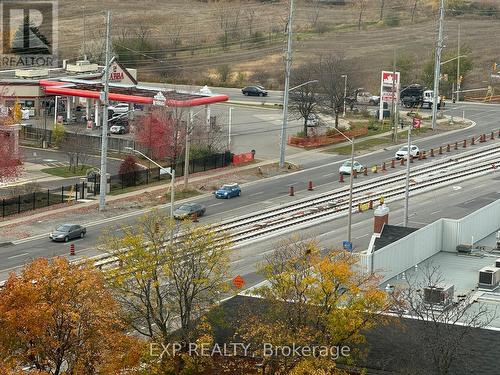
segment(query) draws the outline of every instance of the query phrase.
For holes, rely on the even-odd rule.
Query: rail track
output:
[[[248,242],[266,238],[278,234],[335,219],[346,214],[349,208],[347,199],[349,195],[349,187],[343,187],[333,191],[294,201],[279,207],[254,213],[231,219],[212,225],[213,230],[228,233],[235,246],[240,246]],[[423,165],[413,167],[410,176],[410,191],[412,195],[431,190],[478,176],[494,172],[496,164],[500,172],[500,145],[495,145],[469,151],[456,156],[445,157]],[[382,195],[386,201],[393,201],[401,198],[405,191],[405,170],[392,173],[386,172],[379,173],[377,178],[364,181],[360,178],[358,183],[353,186],[353,209],[355,213],[359,204],[377,200]],[[101,268],[114,268],[117,264],[117,258],[110,254],[103,254],[92,258],[96,267]],[[174,239],[181,242],[182,233]],[[0,288],[4,285],[0,281]]]

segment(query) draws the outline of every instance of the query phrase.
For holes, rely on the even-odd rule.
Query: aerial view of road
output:
[[[309,375],[498,374],[500,359],[493,348],[500,342],[500,125],[500,51],[491,30],[500,25],[500,5],[487,0],[383,1],[239,1],[151,0],[146,2],[15,0],[0,3],[2,55],[0,66],[0,375],[189,374],[196,375]]]

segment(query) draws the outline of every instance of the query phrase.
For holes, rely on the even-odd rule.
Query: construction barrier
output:
[[[293,146],[302,147],[315,147],[328,145],[340,143],[347,141],[340,133],[334,133],[336,134],[329,135],[306,137],[290,136],[288,139],[288,144]],[[350,138],[364,136],[368,134],[368,128],[362,128],[344,132],[345,135]]]
[[[308,186],[308,191],[312,191],[314,190],[312,181],[309,181]]]
[[[254,159],[254,153],[252,152],[247,152],[249,153],[236,154],[232,156],[232,164],[236,164],[235,165],[247,162],[253,161]]]

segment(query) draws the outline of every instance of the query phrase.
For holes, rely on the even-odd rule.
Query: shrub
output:
[[[61,145],[65,135],[66,131],[64,125],[59,123],[56,123],[53,128],[52,133],[52,139],[56,147],[58,147]]]
[[[380,123],[377,119],[371,118],[368,123],[368,129],[370,130],[377,131],[379,129]]]
[[[135,172],[139,170],[140,168],[135,157],[131,155],[125,157],[120,165],[119,171],[119,175],[121,176],[124,186],[130,186],[134,185],[135,181]]]
[[[394,14],[390,14],[384,17],[384,24],[389,27],[396,27],[400,25],[400,19],[398,15]]]

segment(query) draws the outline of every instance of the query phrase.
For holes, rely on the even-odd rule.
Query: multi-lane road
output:
[[[338,175],[338,167],[346,157],[318,152],[306,152],[287,147],[288,160],[301,165],[300,171],[243,185],[243,194],[240,198],[223,201],[216,200],[210,195],[202,196],[194,200],[207,205],[207,215],[201,222],[217,222],[261,209],[276,207],[286,202],[339,188]],[[442,216],[447,217],[454,211],[444,208],[457,206],[459,202],[477,198],[477,204],[485,203],[499,190],[491,178],[483,177],[480,190],[477,183],[471,182],[464,184],[458,194],[453,197],[446,189],[430,194],[425,194],[412,200],[413,222],[418,223],[426,223]],[[452,133],[444,133],[421,139],[415,142],[422,149],[434,148],[447,143],[453,143],[483,133],[487,133],[499,127],[497,120],[500,114],[500,106],[494,105],[471,104],[459,103],[445,110],[446,115],[461,116],[465,110],[465,117],[475,122],[475,126]],[[34,257],[44,256],[67,255],[67,244],[50,243],[46,236],[42,238],[29,239],[12,246],[0,248],[0,279],[4,279],[8,271],[17,269]],[[254,144],[258,155],[264,154],[268,160],[278,155],[277,142],[280,125],[279,119],[280,111],[269,109],[265,109],[261,116],[271,113],[275,120],[250,125],[233,123],[234,141],[236,145],[239,138],[237,134],[254,130],[254,141],[248,141],[248,133],[245,141]],[[118,218],[112,218],[104,222],[85,223],[89,228],[87,237],[81,241],[77,241],[77,257],[91,256],[97,254],[96,246],[101,235],[107,230],[123,225],[134,225],[139,215],[134,213]],[[266,242],[235,250],[235,273],[241,267],[241,273],[252,274],[255,270],[255,259],[269,252],[270,245]],[[332,245],[338,246],[344,238],[345,220],[339,219],[314,229],[313,233],[331,241]],[[369,240],[371,221],[370,214],[358,214],[355,219],[353,237],[355,245],[358,249],[365,248]],[[378,164],[380,161],[392,158],[398,145],[356,157],[364,165]],[[401,222],[400,203],[394,203],[392,216],[396,223]],[[295,186],[296,197],[287,196],[289,186]],[[314,192],[307,191],[308,181],[313,181],[315,188]],[[378,177],[375,175],[364,177],[359,180]],[[242,111],[251,111],[254,109],[243,108]],[[490,194],[486,200],[480,197]],[[274,135],[276,140],[269,141]],[[265,148],[259,149],[263,143]],[[261,135],[264,130],[266,136]]]

